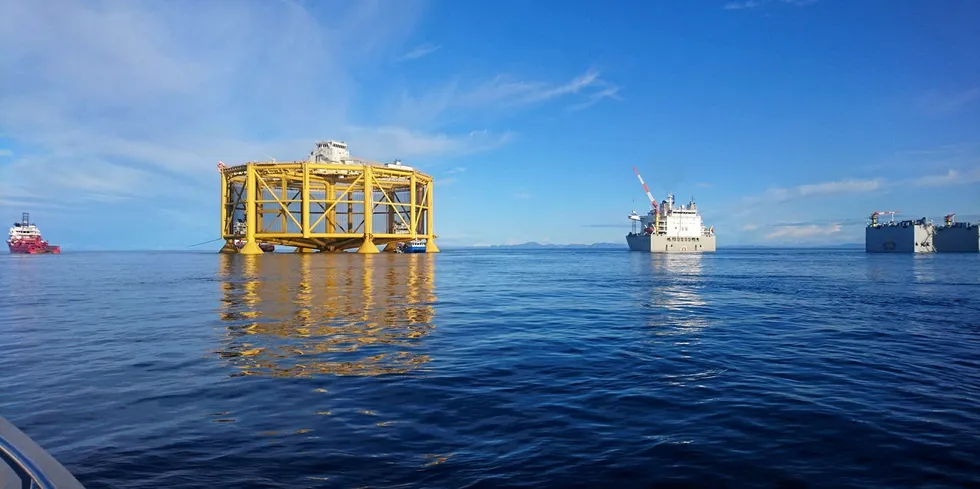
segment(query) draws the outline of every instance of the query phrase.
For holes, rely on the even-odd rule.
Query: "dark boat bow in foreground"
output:
[[[54,458],[32,440],[28,436],[2,417],[0,417],[0,489],[28,488],[55,489],[85,489],[73,475]]]

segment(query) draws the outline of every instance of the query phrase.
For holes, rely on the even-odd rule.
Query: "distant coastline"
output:
[[[518,244],[505,244],[478,246],[457,245],[453,246],[442,246],[446,249],[629,249],[625,243],[602,242],[589,244],[560,244],[540,243],[532,241]],[[764,245],[754,244],[719,246],[718,249],[785,249],[789,248],[798,249],[864,249],[864,243],[844,243],[836,245]]]

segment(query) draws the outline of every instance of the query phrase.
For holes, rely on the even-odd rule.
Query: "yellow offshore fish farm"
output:
[[[380,163],[351,157],[344,141],[319,141],[307,160],[283,162],[250,162],[234,166],[218,163],[221,180],[221,235],[225,242],[222,253],[260,254],[274,250],[276,246],[295,247],[297,252],[334,252],[356,249],[358,253],[379,253],[379,246],[390,252],[438,252],[433,231],[433,178],[396,160],[392,163]]]

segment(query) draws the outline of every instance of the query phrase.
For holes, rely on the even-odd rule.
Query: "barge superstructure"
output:
[[[924,217],[919,219],[894,221],[895,211],[874,211],[870,217],[870,222],[866,227],[866,253],[911,253],[980,252],[980,225],[968,222],[954,222],[954,213],[944,216],[944,226],[938,226]],[[891,219],[885,223],[878,219],[883,215],[892,215]]]
[[[635,167],[633,168],[650,201],[651,209],[646,215],[638,215],[635,210],[628,217],[633,223],[633,229],[626,237],[630,251],[659,253],[716,252],[716,239],[713,226],[709,228],[705,226],[693,197],[687,205],[675,205],[673,193],[669,193],[659,206]]]
[[[934,243],[937,252],[959,252],[976,253],[980,252],[980,225],[969,222],[954,222],[955,212],[944,216],[944,226],[936,228]]]
[[[866,227],[866,252],[873,253],[926,253],[935,252],[934,239],[936,228],[933,223],[924,217],[920,219],[895,221],[894,216],[898,211],[874,211],[870,217],[870,222]],[[883,214],[888,214],[892,216],[890,221],[884,222],[879,221],[879,217]]]

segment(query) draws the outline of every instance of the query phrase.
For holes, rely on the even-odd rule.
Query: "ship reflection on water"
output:
[[[405,373],[422,369],[430,357],[422,351],[422,342],[434,327],[434,257],[423,254],[393,254],[365,255],[325,253],[275,256],[221,255],[222,304],[219,317],[226,323],[226,337],[218,354],[234,366],[234,376],[252,375],[286,377],[308,377],[320,374],[364,376]]]
[[[651,289],[651,306],[660,313],[649,318],[649,325],[657,328],[656,335],[673,335],[697,332],[709,325],[704,315],[706,302],[698,292],[701,286],[703,254],[697,253],[676,254],[650,254],[651,275],[658,278],[658,283]]]

